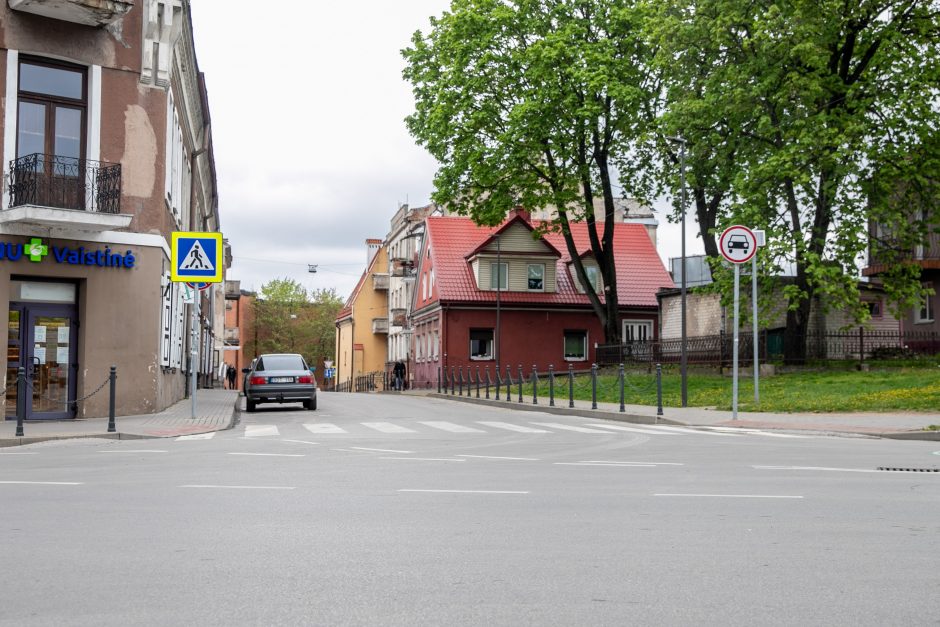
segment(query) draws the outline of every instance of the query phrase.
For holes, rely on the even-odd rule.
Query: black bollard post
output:
[[[437,393],[440,394],[441,392],[441,367],[439,366],[437,370]]]
[[[536,366],[537,365],[533,364],[532,371],[533,396],[533,404],[538,404],[537,397],[537,387],[538,379]]]
[[[110,385],[109,404],[109,412],[108,433],[112,433],[116,432],[115,417],[116,384],[116,366],[111,365],[110,369],[109,380]]]
[[[549,364],[549,384],[550,402],[550,406],[554,408],[554,373],[553,364]]]
[[[495,367],[495,381],[496,391],[495,400],[500,401],[500,395],[501,379],[500,372],[498,364]]]
[[[25,371],[25,367],[19,367],[17,371],[17,393],[16,402],[17,424],[15,433],[16,437],[24,437],[23,423],[25,411],[26,390]]]
[[[456,390],[456,367],[452,366],[451,370],[450,389],[450,394],[455,396]]]
[[[486,383],[485,384],[485,397],[488,401],[490,398],[490,380],[489,369],[487,365],[485,368]]]
[[[597,409],[597,364],[592,364],[591,368],[592,390],[592,409]]]
[[[619,366],[620,404],[619,410],[621,413],[625,412],[624,393],[625,376],[624,373],[624,365],[622,362]]]
[[[524,378],[523,368],[520,363],[518,366],[518,372],[519,376],[518,383],[518,402],[521,403],[523,402],[522,390]]]
[[[573,369],[573,365],[569,363],[568,368],[569,406],[568,404],[569,408],[574,408],[573,391],[573,384],[574,380]]]
[[[663,415],[662,387],[662,367],[660,363],[656,363],[657,383],[657,417]]]
[[[511,376],[512,374],[511,370],[511,366],[507,363],[506,370],[506,390],[505,399],[508,403],[512,401],[512,384],[513,384]]]
[[[463,369],[461,365],[458,369],[458,395],[463,397],[463,382],[464,384],[463,375]]]
[[[475,397],[479,399],[480,397],[480,369],[478,365],[476,368],[476,393]]]

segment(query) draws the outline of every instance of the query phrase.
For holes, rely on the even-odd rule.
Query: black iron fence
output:
[[[381,383],[382,377],[382,373],[373,372],[354,377],[354,378],[337,384],[328,391],[338,392],[369,392],[377,390],[377,381]]]
[[[926,332],[871,331],[860,328],[846,332],[818,332],[795,338],[798,342],[806,342],[806,359],[825,361],[863,361],[867,359],[886,359],[911,358],[940,354],[940,332]],[[627,363],[651,365],[655,363],[678,363],[681,358],[681,339],[639,341],[610,345],[598,345],[596,351],[596,363],[604,365]],[[718,365],[730,364],[733,356],[733,337],[730,333],[707,336],[689,337],[686,341],[687,364]],[[784,339],[781,331],[762,331],[758,337],[758,358],[762,361],[784,360]],[[742,332],[739,337],[739,363],[751,363],[753,359],[753,334]]]
[[[10,166],[10,207],[33,205],[105,213],[120,213],[121,187],[121,165],[71,157],[34,153],[12,160]]]

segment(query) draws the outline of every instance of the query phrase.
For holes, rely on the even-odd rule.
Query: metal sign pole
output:
[[[193,313],[192,326],[191,356],[190,375],[191,379],[190,383],[191,387],[191,418],[196,419],[196,394],[197,386],[196,381],[198,374],[198,332],[199,312],[201,297],[197,290],[193,290],[193,295],[194,301],[192,309]]]
[[[752,259],[752,307],[753,329],[753,370],[754,400],[756,405],[759,403],[759,360],[758,337],[758,316],[757,293],[757,259],[756,252]]]
[[[733,336],[733,419],[737,420],[738,410],[738,373],[739,341],[739,293],[740,271],[740,264],[734,264],[734,293],[733,316],[734,323]]]

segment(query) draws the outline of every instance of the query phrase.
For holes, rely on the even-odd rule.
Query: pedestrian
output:
[[[396,361],[393,372],[394,373],[395,389],[396,391],[400,391],[403,389],[403,385],[405,373],[405,365],[400,361]]]
[[[228,382],[228,389],[232,390],[236,389],[236,378],[237,372],[234,366],[229,365],[226,373],[226,377]]]

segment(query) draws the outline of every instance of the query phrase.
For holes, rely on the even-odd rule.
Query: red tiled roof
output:
[[[469,218],[449,217],[428,217],[426,243],[430,248],[435,277],[436,295],[440,301],[479,303],[496,302],[496,291],[478,289],[470,265],[465,257],[472,252],[479,250],[493,232],[499,231],[502,225],[494,227],[477,226]],[[615,226],[614,241],[619,307],[657,307],[656,292],[661,288],[675,287],[643,225],[618,222]],[[572,279],[573,268],[569,269],[570,256],[561,233],[547,233],[545,241],[562,253],[556,264],[557,291],[553,293],[503,291],[500,296],[503,303],[543,305],[590,305],[587,294],[579,293]],[[580,256],[591,250],[586,223],[572,223],[571,227],[576,249]],[[599,235],[603,233],[603,225],[598,226]]]

